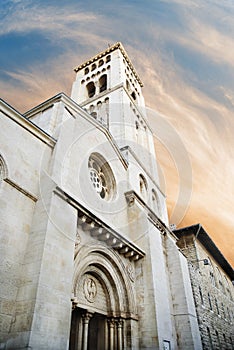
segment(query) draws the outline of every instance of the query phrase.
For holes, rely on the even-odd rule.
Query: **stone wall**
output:
[[[188,259],[189,270],[191,279],[191,283],[194,297],[200,332],[202,341],[203,349],[234,349],[234,340],[233,336],[234,332],[234,315],[233,288],[232,283],[229,277],[217,263],[213,257],[201,244],[198,240],[194,240],[194,238],[191,234],[190,236],[181,238],[178,244],[185,255]],[[208,258],[209,262],[209,265],[205,265],[203,260]]]

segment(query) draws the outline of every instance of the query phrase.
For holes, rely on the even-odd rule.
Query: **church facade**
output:
[[[1,100],[1,141],[0,163],[1,179],[0,196],[1,218],[1,297],[0,349],[100,350],[147,349],[203,349],[187,259],[177,246],[178,237],[170,230],[167,214],[165,196],[160,187],[152,129],[148,123],[142,92],[142,83],[121,43],[117,43],[75,68],[76,78],[72,88],[71,98],[62,93],[57,95],[22,115]]]

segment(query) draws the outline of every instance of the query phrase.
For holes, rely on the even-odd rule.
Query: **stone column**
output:
[[[110,318],[108,319],[109,331],[109,350],[114,350],[114,334],[115,320],[114,318]]]
[[[87,350],[88,342],[88,334],[89,326],[89,322],[92,316],[92,314],[88,312],[86,312],[86,313],[82,315],[83,324],[82,335],[82,350]]]
[[[123,321],[120,317],[117,321],[117,342],[118,346],[117,348],[118,350],[122,350],[123,346]]]

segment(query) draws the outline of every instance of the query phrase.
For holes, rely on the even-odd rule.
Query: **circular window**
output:
[[[108,200],[112,198],[114,193],[115,186],[115,182],[114,178],[113,173],[109,165],[104,158],[100,155],[96,153],[93,153],[89,158],[88,164],[90,181],[91,181],[93,187],[97,194],[103,199]]]

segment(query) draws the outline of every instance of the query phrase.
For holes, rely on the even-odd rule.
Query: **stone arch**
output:
[[[137,322],[135,294],[133,292],[132,285],[133,281],[131,280],[124,262],[115,250],[110,249],[99,243],[91,244],[81,246],[75,260],[73,284],[73,307],[70,332],[70,341],[69,350],[75,350],[79,349],[90,350],[107,350],[121,349],[125,348],[124,343],[128,348],[131,343],[131,337],[130,335],[133,330],[133,323]],[[91,279],[95,285],[91,289],[92,295],[88,296],[92,298],[93,294],[98,299],[95,305],[95,300],[84,300],[85,289],[82,289],[86,282],[91,283]],[[104,307],[100,310],[99,303]],[[103,295],[105,299],[105,303],[103,303]]]
[[[86,85],[87,93],[88,93],[88,97],[90,98],[94,96],[96,92],[96,88],[94,83],[95,82],[91,81]]]
[[[79,281],[84,274],[89,273],[99,279],[100,282],[105,290],[108,302],[108,310],[109,314],[126,316],[132,314],[136,315],[137,311],[135,299],[130,279],[123,262],[116,252],[109,249],[103,246],[93,245],[86,246],[83,246],[79,251],[75,260],[73,284],[73,289],[74,297],[78,298]]]

